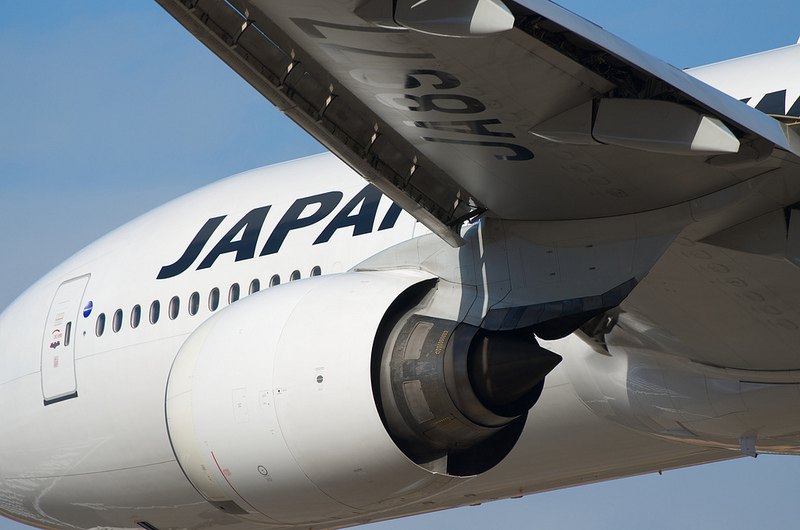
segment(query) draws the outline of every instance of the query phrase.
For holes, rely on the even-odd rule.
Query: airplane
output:
[[[55,404],[51,405],[54,406],[58,405],[58,403],[57,403]],[[179,256],[175,256],[176,258]],[[163,264],[166,265],[166,263]],[[64,403],[66,403],[65,401]]]

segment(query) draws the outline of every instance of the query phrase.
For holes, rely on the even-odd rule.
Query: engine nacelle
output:
[[[307,524],[352,518],[420,501],[496,464],[513,446],[523,427],[527,410],[539,396],[544,375],[561,359],[537,346],[532,335],[486,331],[426,315],[418,310],[432,297],[436,283],[431,276],[414,270],[382,273],[350,273],[307,279],[256,293],[224,309],[202,324],[187,340],[177,355],[168,382],[166,401],[167,425],[176,456],[188,479],[209,502],[225,512],[266,524]]]

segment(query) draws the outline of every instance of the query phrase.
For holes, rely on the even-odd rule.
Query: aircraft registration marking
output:
[[[435,55],[426,51],[369,49],[345,44],[347,34],[381,33],[391,35],[398,31],[379,27],[355,26],[304,18],[290,18],[292,22],[309,37],[313,39],[327,55],[337,63],[343,65],[359,64],[357,68],[349,70],[350,77],[357,82],[372,89],[377,100],[386,107],[406,113],[411,112],[429,116],[438,116],[451,119],[446,121],[415,120],[402,122],[406,127],[425,130],[428,134],[420,134],[419,138],[426,142],[492,148],[496,159],[502,161],[526,161],[534,158],[534,153],[521,144],[507,141],[497,141],[475,140],[474,136],[517,138],[513,133],[497,130],[490,130],[487,126],[504,126],[497,116],[475,120],[469,119],[451,120],[454,116],[462,117],[484,113],[488,107],[482,100],[458,91],[462,84],[461,80],[451,73],[437,69],[425,68],[393,69],[363,68],[363,63],[371,61],[379,63],[384,59],[400,59],[403,64],[423,61],[440,63]],[[457,138],[434,135],[433,131],[456,133]],[[396,90],[399,92],[377,92],[377,90]],[[422,94],[413,93],[414,89],[427,92]],[[461,135],[473,135],[467,139]]]

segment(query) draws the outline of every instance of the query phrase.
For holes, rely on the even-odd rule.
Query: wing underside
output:
[[[371,1],[330,3],[307,0],[288,2],[229,0],[158,0],[178,20],[272,102],[356,170],[452,245],[460,243],[458,228],[465,220],[480,215],[513,220],[558,220],[618,216],[682,204],[779,168],[800,140],[781,124],[630,46],[551,2],[506,3],[515,17],[512,30],[477,38],[455,38],[431,35],[385,24],[383,15],[393,2]],[[701,117],[716,137],[711,148],[684,156],[662,146],[680,143],[683,130],[654,140],[645,125],[665,110],[685,112],[677,125],[697,136],[695,119]],[[734,144],[722,147],[718,139]]]
[[[758,275],[776,265],[763,256],[698,242],[745,221],[785,209],[800,200],[800,184],[796,183],[800,137],[785,125],[629,45],[563,8],[543,0],[505,2],[513,17],[513,28],[475,38],[452,38],[409,29],[394,23],[391,0],[355,0],[338,2],[246,0],[157,0],[168,12],[276,106],[377,187],[451,245],[461,245],[460,225],[474,217],[543,222],[648,215],[651,223],[667,223],[663,231],[685,230],[650,276],[623,306],[630,328],[638,326],[642,334],[650,333],[647,322],[667,323],[675,335],[653,338],[653,342],[700,361],[750,369],[785,369],[793,364],[791,332],[800,324],[800,306]],[[770,292],[778,302],[759,305],[780,308],[781,316],[755,315],[747,297]],[[752,352],[753,344],[736,338],[748,333],[755,336],[771,333],[776,345],[767,356]],[[703,260],[717,248],[721,259],[746,264],[730,284],[712,268],[734,270],[733,265]],[[800,270],[784,261],[774,277],[792,280]],[[733,293],[745,273],[763,287]],[[694,336],[704,327],[713,331],[705,337],[727,336],[709,343]],[[697,311],[697,324],[683,328],[682,317]],[[710,289],[708,274],[712,274],[719,284]]]

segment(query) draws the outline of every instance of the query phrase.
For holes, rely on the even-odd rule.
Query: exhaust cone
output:
[[[483,405],[494,413],[508,417],[518,416],[531,408],[540,395],[545,376],[553,370],[562,359],[560,356],[539,346],[531,332],[506,332],[485,333],[482,337],[476,337],[472,344],[467,361],[469,378],[474,392]]]

